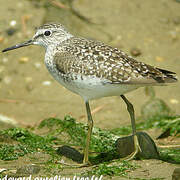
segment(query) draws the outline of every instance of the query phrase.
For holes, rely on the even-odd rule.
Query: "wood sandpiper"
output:
[[[71,91],[79,95],[84,99],[88,118],[88,127],[87,138],[85,147],[83,164],[88,164],[88,156],[90,140],[93,126],[93,121],[89,104],[89,100],[110,96],[120,96],[125,102],[131,119],[132,131],[134,142],[134,152],[126,157],[127,160],[131,159],[141,150],[138,141],[136,133],[134,109],[132,105],[123,94],[141,87],[150,86],[156,86],[163,85],[167,83],[172,83],[177,81],[177,79],[174,72],[154,67],[141,62],[139,62],[119,49],[109,46],[101,42],[76,37],[67,31],[65,27],[58,23],[49,23],[39,27],[31,40],[5,49],[1,52],[4,52],[18,48],[31,45],[41,45],[46,49],[45,58],[45,65],[52,76],[62,85]]]

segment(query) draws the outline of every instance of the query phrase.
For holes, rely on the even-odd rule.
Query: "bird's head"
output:
[[[42,46],[46,48],[51,45],[55,45],[60,44],[64,41],[72,37],[72,35],[66,30],[64,26],[58,23],[47,23],[49,24],[44,24],[44,25],[37,28],[36,32],[32,39],[29,40],[23,43],[18,44],[14,46],[5,49],[1,52],[4,52],[15,49],[26,46],[33,45],[38,45]]]

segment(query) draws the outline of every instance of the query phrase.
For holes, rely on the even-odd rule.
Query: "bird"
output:
[[[86,165],[90,164],[88,157],[89,155],[89,148],[93,125],[93,120],[89,103],[90,100],[111,96],[120,96],[125,103],[130,116],[134,143],[134,151],[124,159],[127,160],[131,160],[141,150],[137,136],[136,131],[134,107],[130,101],[123,95],[138,88],[149,86],[157,86],[164,85],[168,83],[173,83],[177,81],[176,73],[140,62],[119,49],[110,46],[102,42],[76,36],[72,34],[61,23],[54,22],[50,23],[47,23],[39,27],[32,38],[26,42],[17,44],[1,51],[4,52],[23,47],[31,45],[40,45],[46,49],[44,62],[50,74],[63,86],[69,90],[81,96],[84,100],[87,114],[87,122],[88,128],[84,153],[83,164]]]

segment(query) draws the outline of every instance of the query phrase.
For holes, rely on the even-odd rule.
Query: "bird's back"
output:
[[[61,44],[57,47],[58,51],[54,55],[54,62],[59,72],[65,77],[68,75],[69,77],[76,78],[76,76],[81,76],[81,78],[87,76],[89,77],[94,76],[100,79],[105,82],[112,84],[123,84],[156,85],[174,82],[178,80],[175,76],[175,73],[170,71],[154,67],[141,62],[139,62],[130,56],[129,56],[122,51],[112,47],[100,42],[95,41],[82,38],[78,38],[72,37]]]

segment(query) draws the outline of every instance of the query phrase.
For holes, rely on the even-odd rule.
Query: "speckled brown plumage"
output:
[[[148,84],[163,83],[167,83],[176,81],[176,77],[173,76],[174,73],[169,71],[163,70],[137,61],[120,50],[111,47],[100,42],[98,42],[81,38],[72,37],[66,41],[64,41],[61,45],[57,47],[57,51],[54,56],[54,61],[58,70],[64,77],[71,76],[72,73],[76,74],[80,74],[84,76],[94,76],[105,79],[110,83],[116,84],[120,83],[131,84]]]

